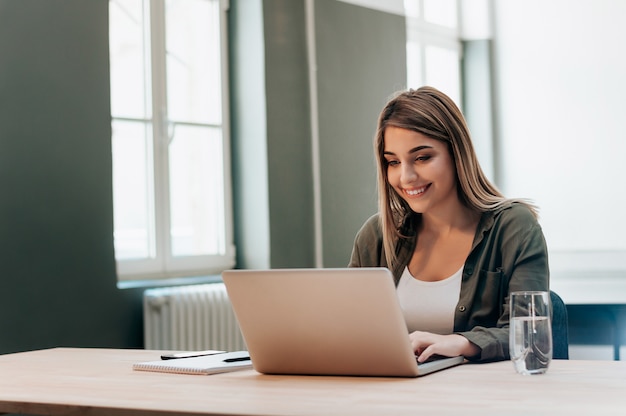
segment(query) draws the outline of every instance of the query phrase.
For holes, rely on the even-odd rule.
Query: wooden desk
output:
[[[132,371],[133,362],[158,359],[158,351],[59,348],[0,356],[0,412],[57,415],[209,415],[219,414],[240,415],[434,415],[445,414],[456,415],[529,415],[590,415],[623,414],[626,408],[626,362],[608,361],[554,361],[547,374],[538,376],[523,376],[516,374],[510,362],[487,364],[467,364],[417,379],[284,376],[266,376],[251,370],[208,376],[170,374]]]

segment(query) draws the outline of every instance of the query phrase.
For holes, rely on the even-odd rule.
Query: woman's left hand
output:
[[[442,335],[426,332],[416,331],[409,334],[410,341],[413,349],[418,356],[418,361],[423,362],[427,360],[434,354],[450,357],[461,355],[467,357],[477,355],[480,351],[479,347],[472,343],[466,338],[459,334]]]

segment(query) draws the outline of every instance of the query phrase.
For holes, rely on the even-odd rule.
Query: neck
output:
[[[479,213],[459,203],[451,204],[444,208],[436,211],[422,214],[422,220],[421,227],[422,231],[440,235],[447,234],[457,231],[474,230],[480,217]]]

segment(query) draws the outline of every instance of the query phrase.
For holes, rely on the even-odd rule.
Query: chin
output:
[[[416,206],[412,204],[409,204],[409,206],[412,212],[419,214],[423,214],[426,211],[423,206]]]

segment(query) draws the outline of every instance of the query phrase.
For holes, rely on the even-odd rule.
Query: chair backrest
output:
[[[568,346],[569,348],[568,329],[568,317],[566,305],[558,294],[553,291],[550,291],[550,295],[552,308],[552,326],[553,348],[553,359],[568,359],[569,355]]]

